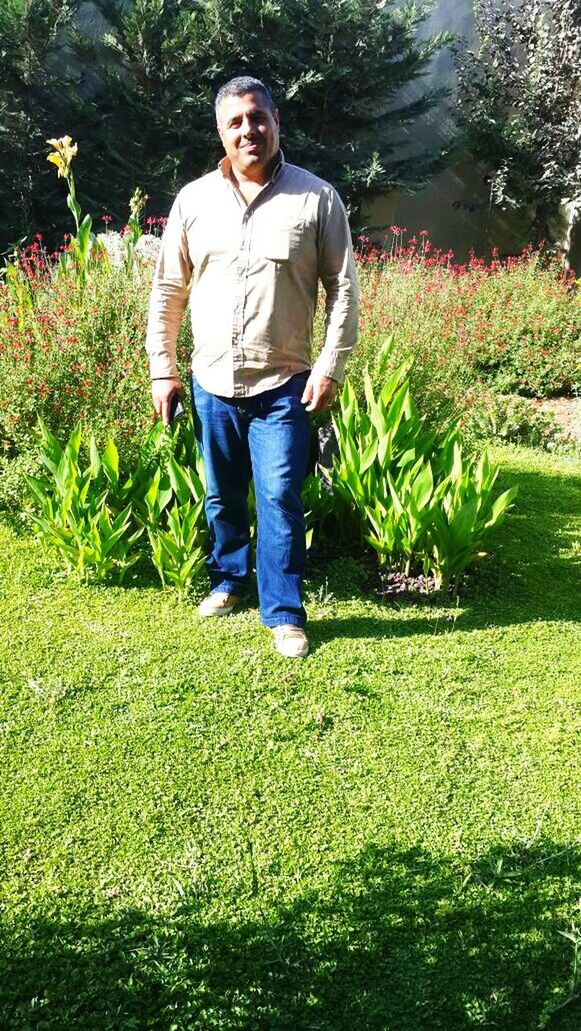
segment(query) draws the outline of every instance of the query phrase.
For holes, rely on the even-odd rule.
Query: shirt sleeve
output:
[[[357,340],[359,294],[349,224],[343,204],[335,190],[331,187],[321,194],[319,204],[318,273],[326,293],[326,325],[324,346],[314,364],[314,370],[341,383],[343,379],[346,361]]]
[[[149,358],[151,379],[178,376],[176,360],[176,344],[183,316],[188,300],[188,288],[193,269],[190,257],[180,194],[172,205],[163,236],[151,290],[145,348]]]

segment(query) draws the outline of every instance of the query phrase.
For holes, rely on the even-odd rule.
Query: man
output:
[[[217,128],[226,153],[216,170],[185,186],[174,201],[165,231],[152,289],[146,345],[149,356],[154,409],[167,424],[172,395],[183,390],[175,365],[176,340],[190,289],[193,334],[192,389],[196,435],[204,463],[207,490],[206,507],[211,549],[208,564],[211,592],[198,608],[201,616],[228,616],[248,589],[251,567],[247,498],[250,479],[254,479],[257,509],[257,579],[262,623],[273,631],[276,650],[290,658],[308,654],[302,591],[305,560],[305,529],[301,493],[309,455],[309,414],[330,408],[357,333],[357,288],[348,221],[335,189],[305,170],[286,163],[279,147],[279,116],[268,90],[257,78],[234,78],[219,90],[216,100]],[[319,278],[326,290],[326,341],[320,356],[310,370],[312,328]]]

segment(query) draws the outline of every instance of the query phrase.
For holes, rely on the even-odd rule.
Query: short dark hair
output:
[[[230,80],[219,89],[216,96],[215,105],[216,118],[219,122],[219,110],[224,98],[235,96],[243,96],[248,93],[260,93],[263,97],[272,113],[276,112],[276,108],[270,92],[261,80],[250,76],[239,76]]]

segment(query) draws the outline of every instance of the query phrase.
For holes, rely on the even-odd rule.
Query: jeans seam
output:
[[[306,622],[298,617],[289,616],[287,617],[279,617],[270,621],[261,620],[264,626],[269,629],[273,629],[279,626],[293,626],[302,629],[304,629]]]

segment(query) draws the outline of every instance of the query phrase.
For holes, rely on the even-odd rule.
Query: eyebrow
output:
[[[254,111],[250,112],[249,117],[258,116],[264,116],[267,109],[257,108]],[[242,113],[239,113],[230,117],[227,121],[227,125],[231,124],[238,119],[242,117]]]

